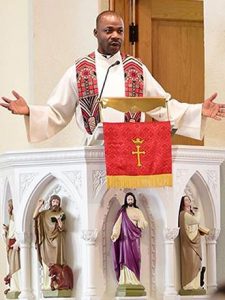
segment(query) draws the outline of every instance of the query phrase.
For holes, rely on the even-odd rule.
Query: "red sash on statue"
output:
[[[79,102],[81,109],[85,128],[88,133],[92,134],[97,125],[100,121],[100,116],[99,105],[97,101],[99,93],[98,94],[97,78],[95,62],[95,54],[94,52],[76,62],[77,86],[78,88]],[[125,82],[125,97],[143,97],[143,88],[144,84],[142,63],[135,58],[121,53],[124,70]],[[141,112],[133,113],[127,112],[125,115],[125,122],[140,122]]]

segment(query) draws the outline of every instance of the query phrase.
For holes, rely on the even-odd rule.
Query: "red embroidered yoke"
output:
[[[99,105],[97,101],[99,93],[97,83],[97,78],[95,62],[95,54],[93,51],[92,53],[76,62],[77,85],[79,98],[79,102],[81,109],[85,128],[88,133],[92,134],[97,125],[100,121],[100,116]],[[135,58],[125,54],[121,54],[123,65],[124,70],[125,88],[125,97],[143,97],[143,89],[144,83],[142,63]],[[141,112],[133,113],[129,112],[125,113],[124,122],[140,122],[141,116]]]

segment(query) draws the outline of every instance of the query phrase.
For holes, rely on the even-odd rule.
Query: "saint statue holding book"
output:
[[[64,212],[60,206],[61,204],[61,198],[57,195],[52,195],[50,199],[50,208],[46,210],[41,210],[44,204],[44,200],[40,199],[36,208],[33,215],[33,218],[35,222],[36,248],[37,248],[39,261],[43,267],[43,274],[44,278],[43,283],[43,290],[68,289],[72,288],[73,275],[71,269],[66,265],[65,256],[65,222],[66,216]],[[62,271],[65,266],[66,266],[68,270],[71,283],[57,282],[57,284],[53,281],[54,278],[58,278],[55,274],[58,270]],[[49,276],[54,273],[55,277],[51,279]]]
[[[202,258],[201,239],[201,235],[209,234],[209,229],[200,225],[200,214],[197,207],[192,207],[191,199],[185,195],[181,200],[179,215],[180,239],[180,247],[181,269],[181,289],[180,294],[205,294],[204,285],[204,277],[205,267],[202,267]]]

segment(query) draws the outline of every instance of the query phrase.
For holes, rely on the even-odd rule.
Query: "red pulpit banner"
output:
[[[132,188],[151,187],[172,186],[172,156],[171,151],[171,127],[170,122],[140,122],[130,123],[103,123],[104,133],[105,155],[107,179],[107,188]]]

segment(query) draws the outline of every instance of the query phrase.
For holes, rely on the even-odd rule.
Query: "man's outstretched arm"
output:
[[[14,91],[13,92],[15,99],[4,97],[0,98],[0,108],[2,107],[9,110],[14,114],[23,115],[26,127],[28,142],[41,142],[51,137],[64,128],[71,120],[76,112],[76,108],[78,103],[78,95],[77,91],[76,78],[74,74],[74,64],[66,72],[50,95],[46,104],[44,105],[36,105],[28,104],[24,98]],[[83,128],[81,112],[78,111],[77,123]]]

